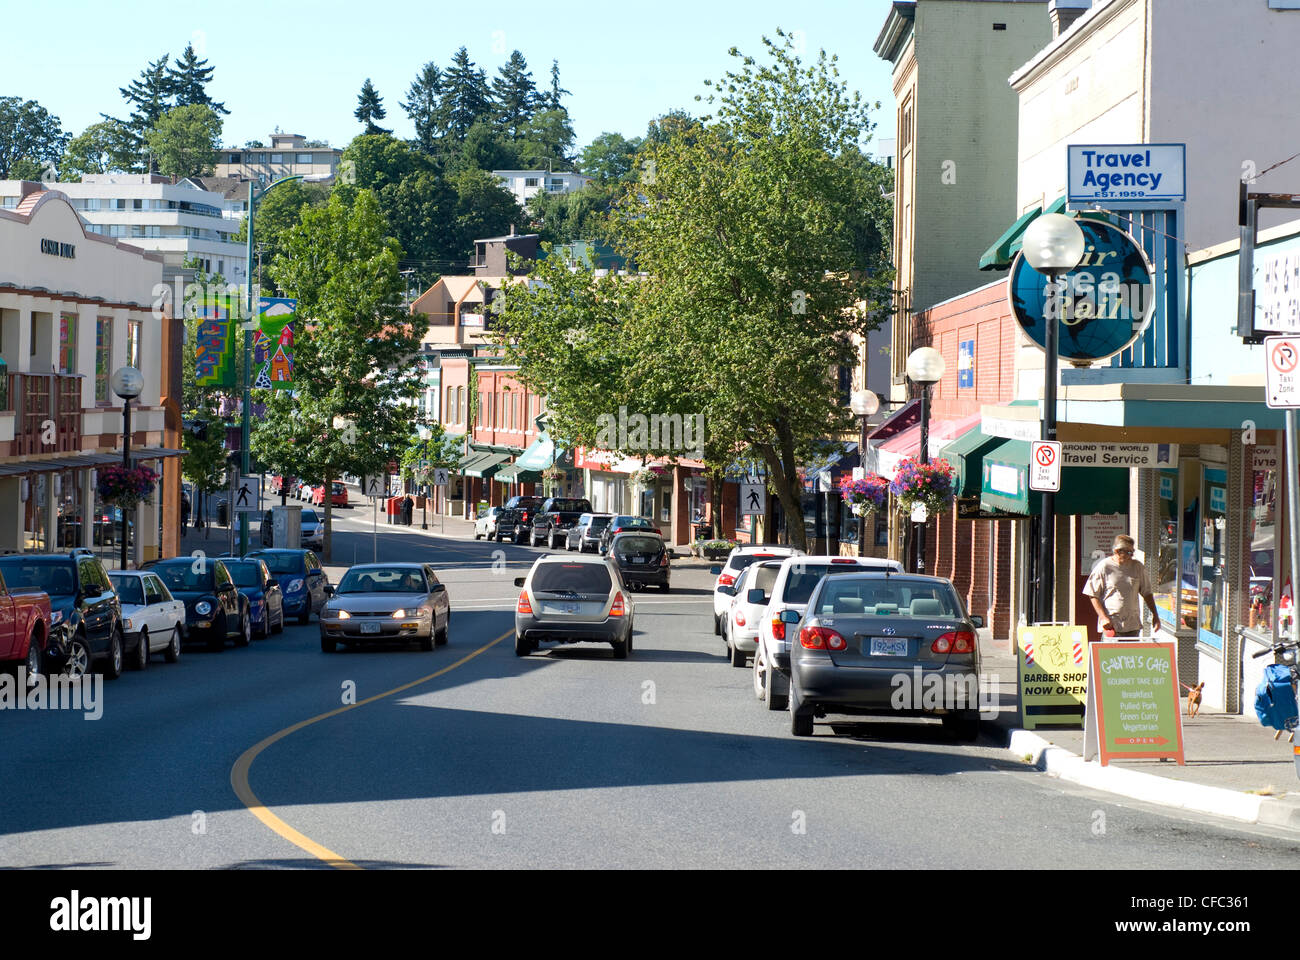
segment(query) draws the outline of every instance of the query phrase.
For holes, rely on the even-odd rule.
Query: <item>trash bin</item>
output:
[[[395,497],[391,497],[386,502],[387,523],[392,524],[397,524],[400,510],[401,498]]]
[[[218,524],[224,526],[228,526],[229,508],[228,501],[222,500],[218,502],[217,517]]]

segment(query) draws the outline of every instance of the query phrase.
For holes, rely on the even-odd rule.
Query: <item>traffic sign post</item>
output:
[[[1271,408],[1294,409],[1300,406],[1300,336],[1275,336],[1265,338],[1264,343],[1266,362],[1267,405]]]
[[[450,472],[448,468],[435,468],[433,472],[434,486],[444,488],[450,483]],[[444,533],[444,521],[442,512],[438,512],[439,520],[439,532]]]
[[[1031,442],[1031,454],[1029,466],[1029,488],[1033,491],[1057,493],[1060,489],[1062,444],[1058,441],[1039,440]]]
[[[765,484],[758,482],[741,482],[740,487],[739,508],[738,512],[742,515],[750,514],[759,515],[765,515],[766,499]]]
[[[233,513],[258,513],[261,509],[260,482],[261,476],[241,476],[238,481],[238,485],[234,492]]]

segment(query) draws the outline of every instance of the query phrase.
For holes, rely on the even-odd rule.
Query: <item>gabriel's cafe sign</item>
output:
[[[1064,441],[1062,445],[1062,467],[1075,467],[1159,469],[1175,469],[1178,462],[1178,444]],[[981,419],[981,430],[986,436],[1025,441],[1040,440],[1041,428],[1039,420],[1025,420],[999,417],[986,411]]]

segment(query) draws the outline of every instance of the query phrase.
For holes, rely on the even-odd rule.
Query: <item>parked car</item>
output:
[[[649,520],[643,517],[627,515],[614,515],[602,531],[599,552],[605,554],[608,550],[610,540],[618,533],[629,531],[635,531],[652,533],[657,535],[661,534],[661,530]]]
[[[350,644],[414,639],[425,652],[448,643],[450,606],[446,588],[429,565],[418,563],[373,563],[353,566],[346,572],[320,613],[320,639],[322,652],[334,652],[339,642]]]
[[[244,559],[233,557],[221,557],[238,589],[248,599],[254,638],[262,638],[272,632],[276,633],[283,632],[285,615],[282,589],[263,559],[251,557]]]
[[[599,552],[601,533],[613,518],[614,514],[598,513],[584,513],[569,531],[566,536],[566,548],[570,550],[577,549],[581,554],[589,549],[593,552]]]
[[[185,633],[186,618],[185,603],[174,598],[157,573],[151,570],[115,570],[109,572],[109,577],[118,596],[127,645],[136,651],[131,665],[137,669],[147,669],[153,653],[162,652],[168,664],[179,660]]]
[[[212,651],[224,650],[227,640],[233,640],[238,647],[248,646],[252,639],[251,618],[248,600],[238,590],[224,561],[216,558],[183,556],[152,562],[144,568],[158,575],[174,598],[184,602],[186,617],[186,640],[205,640]]]
[[[625,582],[632,589],[641,589],[653,585],[658,586],[662,592],[669,592],[671,571],[669,552],[661,536],[645,532],[618,533],[610,541],[608,556],[615,561]]]
[[[253,551],[246,556],[263,560],[281,587],[285,616],[297,616],[299,624],[308,624],[311,614],[318,612],[328,600],[329,580],[314,552],[309,549],[270,548]]]
[[[592,510],[591,503],[587,499],[564,498],[550,498],[544,502],[534,517],[530,537],[530,545],[537,546],[540,541],[544,541],[549,548],[558,548],[559,542],[578,521],[583,514]]]
[[[528,512],[535,512],[541,507],[545,500],[543,497],[531,495],[517,495],[508,499],[503,506],[512,509],[519,509]]]
[[[913,717],[938,715],[945,729],[961,740],[976,740],[979,732],[979,659],[976,631],[983,619],[968,616],[951,582],[943,578],[859,573],[852,576],[824,577],[816,586],[803,613],[787,608],[779,617],[798,642],[791,643],[789,708],[794,736],[812,736],[815,717],[829,713]],[[911,685],[923,676],[925,689],[907,689]]]
[[[734,586],[724,586],[717,589],[732,595],[732,601],[723,618],[723,638],[727,648],[731,664],[735,667],[745,668],[756,649],[761,622],[765,614],[782,560],[755,561],[742,569]]]
[[[82,676],[98,663],[107,678],[114,679],[121,675],[127,651],[118,597],[101,562],[86,549],[76,549],[69,553],[51,554],[19,554],[0,557],[0,573],[11,591],[41,590],[49,596],[51,605],[50,626],[60,668],[71,676]]]
[[[497,515],[495,527],[494,538],[498,543],[507,538],[516,543],[522,543],[531,529],[531,519],[528,511],[521,508],[503,507]]]
[[[782,560],[770,593],[767,611],[761,620],[754,658],[754,687],[756,695],[767,704],[768,710],[783,710],[787,708],[791,631],[782,614],[788,612],[802,614],[817,584],[825,577],[884,570],[903,574],[903,567],[898,561],[867,557],[792,556]]]
[[[606,558],[547,555],[538,558],[526,576],[514,580],[521,592],[517,601],[515,620],[515,651],[517,656],[525,656],[537,649],[542,641],[610,643],[616,659],[625,659],[633,650],[633,605],[616,563]]]
[[[337,507],[348,507],[348,498],[346,486],[340,482],[331,482],[331,505]],[[324,485],[313,487],[311,501],[316,506],[324,506]]]
[[[0,662],[24,665],[29,682],[47,672],[47,662],[55,658],[58,649],[51,643],[51,599],[42,589],[35,587],[9,587],[0,574]]]
[[[714,635],[722,635],[723,620],[730,608],[734,594],[721,588],[734,586],[742,570],[752,563],[791,556],[804,555],[804,551],[790,546],[763,544],[744,544],[733,548],[723,565],[711,567],[711,573],[716,577],[714,586],[713,603]]]
[[[321,552],[323,548],[324,525],[320,517],[313,508],[307,507],[300,510],[301,534],[300,542],[302,547]],[[267,510],[260,525],[259,537],[262,545],[270,548],[273,544],[273,511]]]
[[[476,540],[484,538],[491,540],[495,538],[497,519],[503,508],[498,506],[480,508],[475,521],[474,536]]]

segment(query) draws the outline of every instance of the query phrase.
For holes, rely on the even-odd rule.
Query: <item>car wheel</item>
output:
[[[747,658],[745,653],[741,651],[735,646],[731,644],[730,649],[730,661],[732,666],[738,668],[744,668],[747,664]]]
[[[284,617],[283,606],[281,606],[280,610],[275,622],[272,627],[272,632],[278,634],[283,632],[284,626]]]
[[[82,633],[77,633],[69,643],[68,652],[63,671],[68,677],[75,679],[83,677],[90,671],[92,659],[88,642]]]
[[[476,529],[474,536],[474,538],[476,541],[481,539],[481,535]]]
[[[299,625],[307,625],[310,621],[311,612],[310,601],[304,612],[298,616],[297,620]]]
[[[434,640],[436,646],[443,646],[447,645],[449,638],[449,613],[447,618],[444,622],[442,629],[435,633]]]
[[[791,716],[791,734],[798,737],[811,737],[814,733],[814,714],[813,710],[804,706],[793,683],[792,682],[789,697],[789,705]]]
[[[769,711],[783,711],[787,709],[789,697],[787,692],[777,692],[783,685],[783,679],[774,665],[766,664],[765,671],[766,703]]]
[[[500,543],[503,541],[502,534],[498,532],[495,536],[495,542]]]
[[[240,619],[239,636],[236,638],[235,643],[237,647],[247,647],[251,642],[252,636],[251,619],[246,612],[242,612]]]
[[[620,660],[627,659],[629,651],[629,645],[627,640],[621,640],[617,641],[612,641],[611,645],[613,649],[614,658]]]
[[[945,731],[956,740],[962,742],[972,742],[978,739],[980,726],[979,711],[966,710],[947,713],[942,716],[942,724]]]
[[[713,616],[713,631],[716,636],[723,636],[721,622],[722,624],[721,618],[715,613]]]
[[[24,666],[27,674],[27,683],[30,687],[41,676],[42,656],[38,636],[34,633],[29,640],[28,651]]]
[[[670,593],[670,584],[666,582],[659,585],[661,592],[666,593]]]
[[[328,638],[322,633],[320,637],[320,644],[322,652],[329,653],[334,653],[337,649],[337,641]]]
[[[761,642],[757,646],[753,657],[752,672],[753,689],[756,699],[761,701],[765,699],[766,690],[763,673],[763,648]]]
[[[515,650],[516,656],[521,657],[528,656],[532,649],[532,644],[525,639],[523,635],[517,632],[515,636]]]
[[[124,646],[123,637],[120,631],[115,629],[110,640],[108,654],[101,667],[103,673],[106,679],[116,679],[120,677],[123,671],[124,663]]]
[[[263,639],[268,635],[269,631],[267,624],[269,620],[269,608],[264,613],[263,623],[259,626],[255,624],[252,629],[252,635],[254,639]]]
[[[209,650],[213,652],[219,652],[225,649],[225,642],[228,631],[226,621],[226,616],[223,612],[221,623],[219,629],[215,624],[210,635],[208,643]]]
[[[179,660],[181,652],[181,627],[178,625],[173,627],[172,634],[172,638],[167,648],[164,652],[165,662],[174,664]]]
[[[136,670],[144,670],[148,668],[150,661],[148,630],[144,627],[141,630],[135,658],[132,664],[132,668]]]

